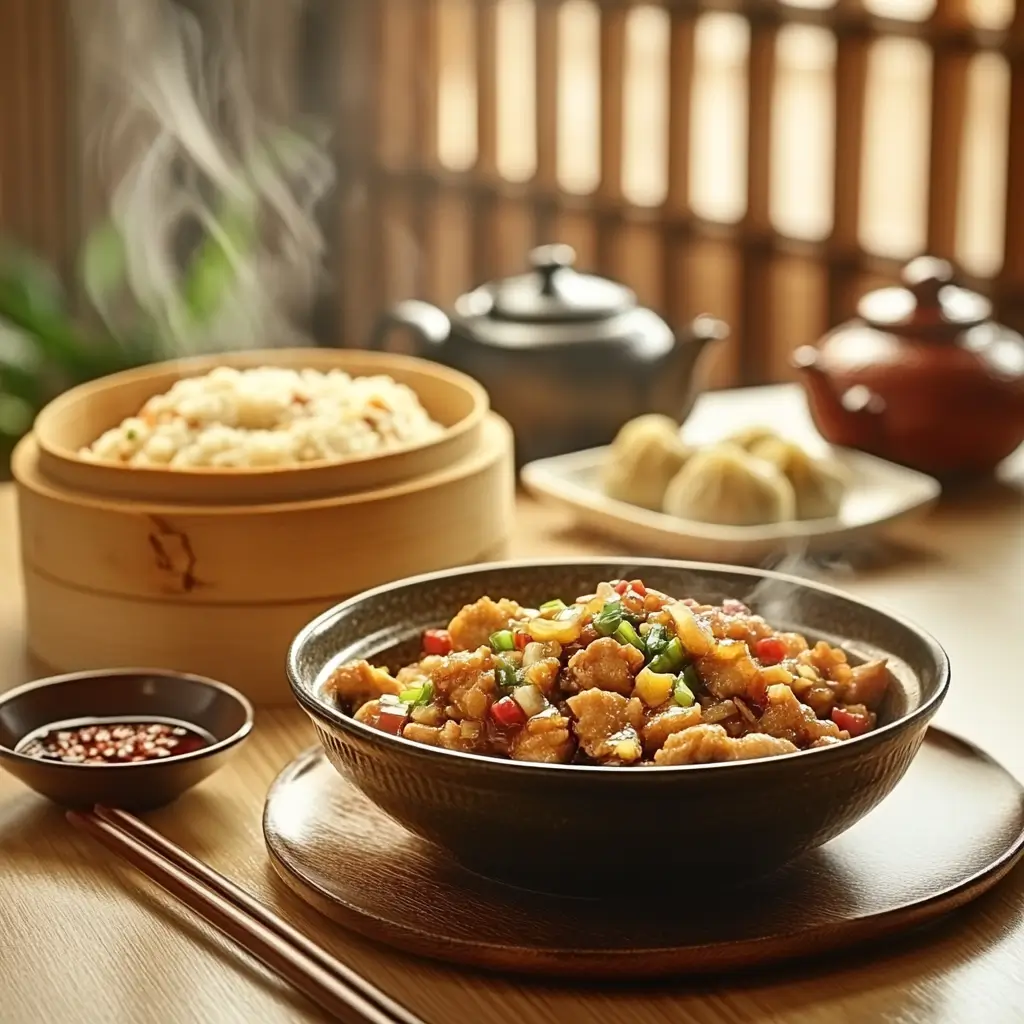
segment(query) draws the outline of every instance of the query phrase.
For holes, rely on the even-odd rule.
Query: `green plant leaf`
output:
[[[50,319],[65,315],[66,299],[59,277],[45,262],[27,250],[8,240],[0,244],[0,303],[9,304],[23,317],[30,320],[37,317]],[[0,311],[10,319],[16,319],[8,314],[1,305]]]
[[[79,275],[86,294],[99,312],[104,312],[109,298],[120,290],[124,284],[127,258],[123,237],[113,221],[105,221],[97,226],[89,235],[83,247],[79,263]]]
[[[0,435],[13,440],[18,439],[30,430],[37,411],[33,404],[16,395],[0,392]]]

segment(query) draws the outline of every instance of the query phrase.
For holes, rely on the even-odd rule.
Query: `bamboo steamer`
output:
[[[296,501],[375,489],[440,470],[478,448],[490,400],[482,386],[466,375],[431,362],[388,353],[314,348],[244,352],[175,360],[114,374],[69,390],[50,403],[38,416],[34,425],[41,472],[56,483],[96,495],[148,502],[240,503]],[[81,459],[78,453],[106,431],[137,413],[149,397],[166,392],[178,379],[203,375],[218,366],[238,368],[268,366],[325,371],[340,369],[353,376],[387,375],[412,389],[433,419],[446,428],[441,438],[382,454],[302,464],[294,467],[168,469],[96,463]]]
[[[330,605],[363,589],[405,576],[503,556],[514,516],[514,470],[512,432],[504,420],[489,412],[481,420],[478,442],[469,452],[443,468],[373,490],[295,501],[235,504],[128,500],[74,487],[55,477],[34,434],[21,441],[11,460],[17,487],[30,654],[45,668],[57,672],[138,665],[187,671],[225,680],[262,705],[290,702],[283,666],[287,648],[299,628]]]

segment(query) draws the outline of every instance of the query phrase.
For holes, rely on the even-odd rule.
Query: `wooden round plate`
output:
[[[658,851],[631,849],[628,823],[609,822],[609,842],[623,844],[622,892],[604,901],[529,892],[477,876],[388,818],[334,770],[318,747],[305,752],[282,772],[267,795],[263,830],[274,868],[293,891],[321,912],[363,935],[412,953],[484,968],[562,976],[636,978],[741,968],[832,950],[915,926],[959,907],[986,891],[1007,873],[1024,852],[1024,788],[996,762],[971,745],[933,728],[904,780],[886,800],[848,832],[765,880],[746,885],[736,877],[664,878],[658,871]]]

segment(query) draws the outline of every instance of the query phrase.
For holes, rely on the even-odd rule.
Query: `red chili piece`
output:
[[[452,642],[447,629],[427,629],[423,635],[422,645],[424,653],[431,655],[448,655],[452,649]]]
[[[520,631],[514,631],[513,635],[516,649],[522,651],[530,643],[532,639],[528,633]]]
[[[837,727],[848,732],[852,738],[863,734],[870,729],[870,719],[866,716],[850,712],[841,708],[834,708],[831,713],[832,720]]]
[[[646,596],[647,591],[645,586],[641,580],[637,579],[630,581],[629,588],[640,597]]]
[[[615,592],[623,596],[629,588],[629,584],[628,581],[620,580],[613,584]]]
[[[768,637],[757,641],[755,645],[755,652],[758,659],[765,664],[776,664],[782,661],[786,655],[786,647],[783,641],[776,637]]]
[[[525,723],[526,719],[525,713],[516,701],[511,696],[505,696],[492,705],[490,713],[495,721],[504,728],[515,728]]]
[[[380,708],[377,723],[377,729],[396,736],[401,735],[402,730],[408,719],[408,709],[404,706],[389,706],[385,705]]]

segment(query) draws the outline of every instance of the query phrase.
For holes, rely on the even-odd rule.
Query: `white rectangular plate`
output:
[[[521,469],[521,480],[528,490],[540,499],[570,511],[579,524],[621,542],[625,553],[654,553],[682,559],[749,564],[756,564],[777,556],[846,549],[885,527],[924,511],[939,497],[941,487],[933,478],[864,453],[847,449],[833,449],[833,456],[848,469],[852,481],[837,518],[747,527],[728,527],[680,519],[606,497],[600,486],[601,469],[609,449],[597,448],[532,462]]]

